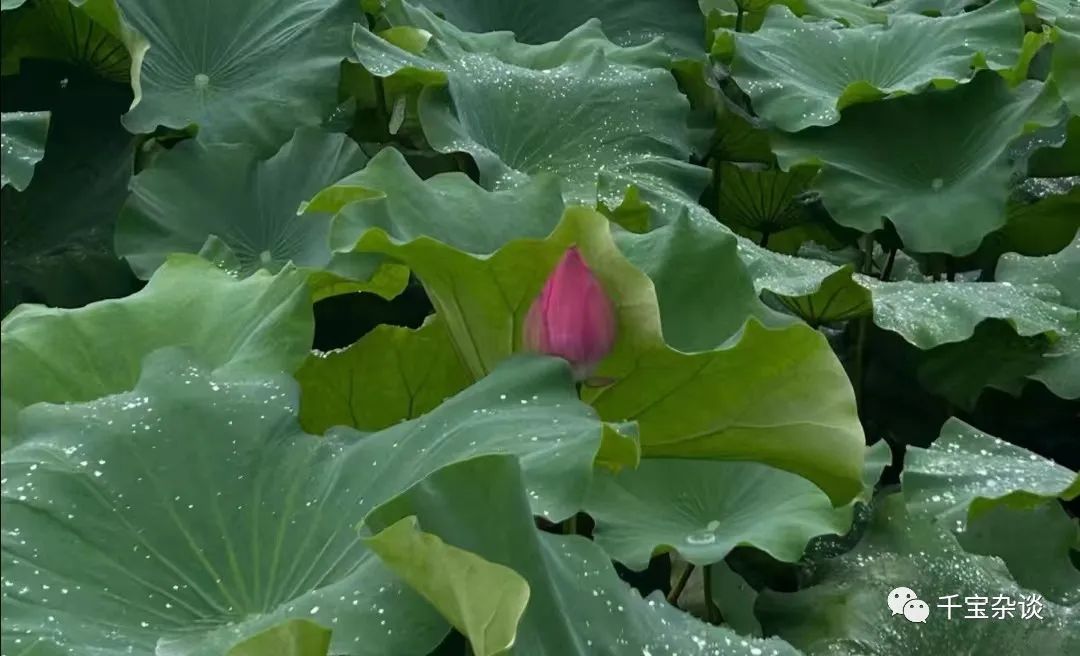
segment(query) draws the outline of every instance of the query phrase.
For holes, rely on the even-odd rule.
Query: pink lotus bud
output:
[[[611,351],[615,338],[615,315],[613,306],[601,285],[582,258],[577,246],[571,246],[559,262],[525,318],[523,341],[528,350],[561,357],[570,362],[575,378],[580,381],[586,379],[594,367]]]

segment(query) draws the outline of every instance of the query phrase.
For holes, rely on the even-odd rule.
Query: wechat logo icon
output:
[[[902,615],[911,623],[925,623],[929,613],[929,607],[927,603],[919,599],[917,595],[912,589],[905,587],[894,588],[888,595],[887,604],[893,615]]]

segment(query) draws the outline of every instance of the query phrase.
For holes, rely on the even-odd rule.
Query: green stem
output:
[[[706,609],[706,617],[707,621],[714,624],[719,624],[722,620],[721,613],[715,603],[712,593],[712,583],[711,579],[712,565],[706,565],[703,572],[704,594]]]
[[[687,563],[685,568],[667,596],[667,601],[673,605],[677,605],[678,600],[686,585],[695,567],[692,563]]]
[[[897,252],[896,248],[891,249],[880,279],[883,281],[888,281],[890,277],[894,264]]]
[[[576,513],[562,523],[562,533],[565,535],[577,535],[577,517]]]
[[[737,15],[735,25],[735,32],[742,32],[743,28],[744,10],[741,3],[737,3]]]
[[[856,341],[855,367],[853,374],[853,384],[857,406],[857,411],[861,412],[863,407],[864,378],[866,363],[866,344],[868,329],[869,317],[863,316],[858,319]],[[866,234],[864,242],[863,273],[868,273],[872,268],[874,241],[873,234]]]
[[[758,245],[763,248],[767,247],[770,237],[771,233],[768,231],[763,231]]]

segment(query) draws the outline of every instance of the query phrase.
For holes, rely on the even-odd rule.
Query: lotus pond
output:
[[[592,656],[1068,656],[1080,653],[1080,1],[1063,0],[2,0],[2,383],[2,656]]]

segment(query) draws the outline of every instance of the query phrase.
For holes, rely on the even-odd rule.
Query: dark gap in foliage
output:
[[[2,284],[2,312],[4,316],[19,303],[41,303],[56,307],[79,307],[95,301],[129,295],[145,285],[132,274],[127,264],[115,256],[112,245],[114,220],[127,194],[127,183],[131,176],[135,138],[120,124],[120,116],[129,108],[133,95],[127,85],[102,79],[84,68],[69,63],[23,59],[18,75],[4,77],[3,111],[51,111],[45,157],[38,165],[32,182],[23,193],[7,186],[0,195],[0,208],[3,249]]]
[[[422,286],[415,277],[411,277],[408,285],[403,293],[389,301],[375,294],[366,292],[345,294],[324,299],[314,304],[315,326],[314,348],[323,351],[346,347],[355,342],[379,325],[385,324],[416,328],[423,324],[424,319],[433,312],[433,308]]]

